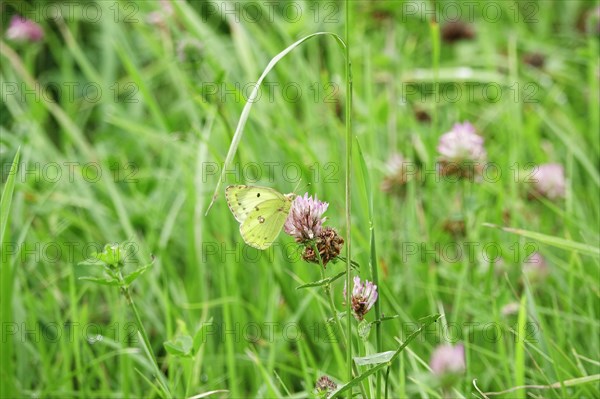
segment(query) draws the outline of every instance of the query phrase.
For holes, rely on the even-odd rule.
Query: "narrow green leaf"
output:
[[[332,277],[327,278],[320,280],[304,284],[297,287],[296,288],[297,290],[300,289],[312,287],[316,287],[321,286],[332,283],[334,281],[345,275],[346,273],[347,272],[343,271]]]
[[[205,341],[204,342],[205,337],[203,333],[204,328],[212,324],[213,319],[212,317],[206,322],[202,323],[194,335],[193,340],[193,353],[197,353],[197,352],[200,347]]]
[[[8,219],[14,190],[16,174],[17,174],[19,158],[20,158],[20,147],[19,147],[13,160],[6,183],[4,187],[0,201],[0,243],[4,243],[4,237],[8,222]]]
[[[522,295],[518,317],[517,337],[515,353],[515,385],[520,386],[524,385],[525,377],[525,344],[527,315],[526,302],[527,295]],[[520,390],[516,392],[515,398],[525,398],[525,390]]]
[[[367,198],[368,208],[370,220],[373,213],[373,204],[371,192],[371,185],[370,176],[368,170],[359,141],[356,138],[356,142],[358,154],[358,158],[364,186],[364,191]]]

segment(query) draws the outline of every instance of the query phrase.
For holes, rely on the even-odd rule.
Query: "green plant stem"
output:
[[[157,360],[153,351],[146,331],[142,323],[140,315],[131,295],[128,287],[125,283],[121,272],[119,272],[118,276],[121,282],[122,292],[131,308],[134,314],[139,333],[142,338],[144,346],[152,364],[161,388],[165,394],[167,398],[172,398],[173,396],[170,391],[166,382],[164,376],[159,367]]]
[[[333,300],[333,296],[330,289],[330,283],[324,285],[325,295],[327,296],[330,309],[330,312],[333,314],[336,321],[336,324],[339,330],[342,335],[342,342],[347,342],[346,338],[342,324],[339,317]],[[313,241],[312,246],[320,265],[321,275],[322,280],[326,279],[325,274],[325,268],[322,261],[317,245]],[[356,375],[360,374],[358,368],[354,362],[352,362],[352,367]],[[359,385],[363,397],[367,397],[363,384]],[[350,319],[350,314],[346,316]],[[348,287],[346,291],[349,291]]]
[[[372,219],[371,222],[371,276],[374,284],[379,288],[378,273],[377,260],[375,238],[375,232]],[[376,349],[377,353],[381,353],[383,350],[383,344],[382,323],[380,322],[375,324],[376,332]],[[376,379],[376,387],[375,396],[380,398],[381,391],[382,373],[378,371]],[[379,298],[375,303],[375,312],[376,320],[382,320],[381,309],[381,298]]]
[[[345,110],[346,144],[346,173],[345,177],[346,229],[347,233],[346,242],[346,300],[347,322],[347,378],[349,383],[352,379],[352,331],[351,308],[351,276],[350,274],[351,268],[351,184],[352,138],[352,123],[351,119],[352,99],[352,82],[350,52],[349,17],[349,1],[345,0],[345,41],[346,45],[345,50],[346,66],[345,70],[346,74],[346,95]],[[352,398],[351,389],[347,397]]]
[[[323,286],[325,293],[326,298],[327,296],[329,307],[330,307],[330,311],[333,315],[336,321],[337,326],[342,335],[343,341],[346,341],[346,338],[344,334],[344,330],[339,318],[337,312],[333,299],[330,288],[330,284],[328,283]],[[323,264],[322,259],[318,250],[316,243],[312,243],[313,250],[314,250],[320,265],[321,277],[323,280],[326,278],[325,273],[325,268]]]

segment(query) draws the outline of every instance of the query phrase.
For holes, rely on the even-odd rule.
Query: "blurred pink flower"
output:
[[[152,12],[147,15],[146,19],[149,24],[160,26],[164,26],[168,18],[173,15],[173,7],[169,0],[160,0],[160,9]]]
[[[390,193],[395,192],[401,194],[403,193],[404,185],[417,175],[417,169],[415,163],[408,160],[398,153],[393,153],[386,163],[386,174],[382,183],[381,186],[382,191]]]
[[[544,257],[538,252],[534,252],[525,260],[522,266],[523,273],[531,283],[536,283],[541,282],[546,279],[549,274],[549,269],[546,261]]]
[[[367,280],[363,284],[358,276],[355,276],[351,300],[352,307],[355,318],[360,321],[364,320],[364,315],[370,310],[377,300],[378,298],[377,286]],[[346,298],[347,294],[347,288],[345,284],[343,291],[343,297]]]
[[[549,163],[545,164],[539,165],[538,169],[534,171],[533,178],[533,190],[535,194],[545,197],[551,200],[556,200],[565,197],[565,187],[566,185],[563,166],[557,163]]]
[[[11,40],[18,41],[26,41],[33,42],[42,40],[44,36],[44,32],[41,26],[32,20],[19,16],[14,15],[11,19],[9,26],[6,32],[6,37]]]
[[[502,316],[508,316],[513,315],[518,313],[520,308],[520,304],[517,302],[510,302],[502,307],[501,312]]]
[[[431,356],[430,364],[433,374],[441,377],[450,374],[460,374],[464,372],[466,368],[465,363],[464,345],[458,344],[454,346],[449,344],[443,344],[436,347]]]
[[[294,237],[297,242],[304,242],[315,239],[321,233],[322,225],[326,218],[322,218],[323,213],[328,209],[328,203],[319,201],[316,194],[314,198],[305,193],[304,197],[297,196],[292,203],[290,213],[284,225],[284,231],[289,235]]]
[[[451,130],[440,137],[437,149],[441,156],[442,161],[455,163],[468,162],[477,162],[484,161],[487,155],[484,146],[484,139],[476,133],[474,126],[468,122],[456,123]]]

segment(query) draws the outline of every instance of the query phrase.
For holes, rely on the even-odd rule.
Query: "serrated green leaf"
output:
[[[355,357],[354,360],[357,366],[374,365],[389,362],[392,358],[396,351],[385,351],[387,352],[382,352],[363,357]]]
[[[124,280],[126,285],[129,285],[136,279],[145,272],[152,267],[153,263],[149,264],[139,268],[126,276]]]

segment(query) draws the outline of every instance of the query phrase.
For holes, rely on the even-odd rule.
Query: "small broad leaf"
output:
[[[192,338],[188,335],[180,335],[173,340],[164,342],[164,346],[167,352],[172,355],[180,357],[188,357],[192,355],[193,342]]]
[[[392,358],[396,352],[394,351],[385,351],[387,352],[382,352],[363,357],[354,357],[354,360],[357,366],[374,365],[389,362]]]
[[[103,285],[117,286],[121,284],[119,282],[117,279],[110,277],[95,277],[85,276],[83,277],[79,277],[79,280],[87,281]]]
[[[371,329],[371,323],[365,320],[362,320],[358,325],[358,334],[363,341],[367,341],[368,340]]]

